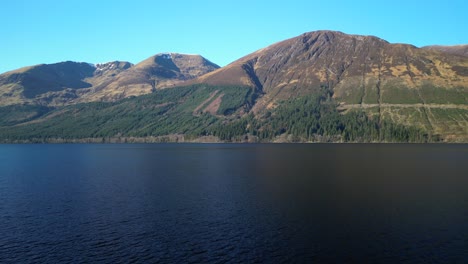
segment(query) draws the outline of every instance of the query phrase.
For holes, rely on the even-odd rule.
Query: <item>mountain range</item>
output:
[[[132,96],[136,96],[148,93],[158,88],[173,86],[180,82],[194,78],[219,68],[219,66],[197,55],[188,55],[168,53],[155,55],[135,65],[128,62],[117,61],[93,65],[89,63],[80,63],[68,61],[49,65],[45,64],[23,68],[9,72],[0,75],[0,105],[11,105],[21,103],[26,103],[53,106],[57,106],[96,101],[113,101]]]
[[[4,142],[95,140],[130,140],[158,141],[203,140],[208,141],[301,142],[316,141],[339,142],[404,142],[415,141],[468,142],[468,45],[450,46],[429,46],[421,48],[406,44],[393,44],[373,36],[350,35],[334,31],[315,31],[282,41],[252,53],[222,68],[198,55],[163,53],[153,56],[135,65],[118,61],[95,65],[86,63],[66,62],[28,67],[0,74],[0,137]],[[77,122],[69,124],[63,121],[72,119]]]

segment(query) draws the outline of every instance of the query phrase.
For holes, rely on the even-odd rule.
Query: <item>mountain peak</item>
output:
[[[146,59],[135,65],[124,65],[126,69],[113,75],[111,79],[105,79],[98,85],[93,93],[92,98],[98,98],[101,100],[116,100],[130,96],[136,96],[153,92],[157,89],[174,86],[180,82],[192,79],[219,68],[219,66],[210,62],[206,59],[199,55],[190,55],[175,53],[159,53]],[[99,68],[106,69],[114,69],[118,67],[123,67],[121,62],[113,62],[98,66]],[[107,75],[113,71],[106,71]]]
[[[206,83],[216,85],[244,85],[255,86],[259,89],[267,89],[274,88],[284,83],[284,79],[278,76],[287,75],[286,79],[302,82],[304,87],[325,82],[328,67],[331,71],[340,71],[330,69],[338,66],[340,59],[347,58],[349,64],[360,59],[360,65],[368,58],[373,57],[371,53],[376,53],[390,44],[386,41],[374,36],[349,35],[339,31],[323,30],[304,33],[293,38],[278,42],[244,57],[216,71],[200,77],[191,83]],[[317,70],[321,72],[311,75],[311,72]],[[309,78],[302,78],[303,74]]]
[[[196,55],[176,53],[159,53],[150,57],[135,65],[138,68],[152,67],[156,65],[163,64],[160,66],[164,66],[168,63],[176,63],[174,64],[183,63],[187,63],[195,65],[202,64],[210,65],[215,68],[219,68],[219,66],[211,62],[200,55]]]
[[[156,55],[155,56],[155,57],[159,57],[164,59],[168,59],[168,60],[172,59],[172,53],[161,53]]]
[[[98,72],[106,71],[111,70],[124,70],[128,69],[134,65],[129,62],[123,61],[111,61],[113,62],[99,63],[95,64],[94,66]]]
[[[25,102],[52,105],[72,104],[78,102],[101,101],[112,101],[131,96],[135,96],[150,93],[158,88],[173,86],[177,83],[194,78],[216,69],[220,67],[199,55],[187,55],[175,53],[159,53],[135,65],[125,61],[115,61],[94,64],[79,62],[67,61],[50,64],[40,64],[11,71],[0,75],[0,105],[7,105]]]
[[[305,33],[293,38],[276,43],[246,56],[220,69],[198,78],[190,83],[204,83],[214,85],[245,85],[253,87],[267,95],[261,101],[267,105],[290,97],[310,93],[310,89],[314,89],[318,87],[328,87],[335,97],[349,103],[362,103],[367,97],[369,102],[375,103],[384,100],[392,101],[391,96],[399,97],[396,87],[410,87],[411,100],[423,103],[429,99],[421,99],[415,89],[423,89],[420,87],[444,87],[448,89],[454,87],[465,87],[468,83],[468,71],[467,62],[461,57],[456,58],[450,55],[425,49],[420,49],[412,45],[404,44],[393,44],[374,36],[349,35],[338,31],[321,30]],[[382,95],[386,97],[378,99]]]

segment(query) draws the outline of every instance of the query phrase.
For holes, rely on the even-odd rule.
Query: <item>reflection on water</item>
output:
[[[407,262],[468,262],[468,226],[468,149],[465,145],[248,145],[161,144],[157,145],[1,145],[0,150],[0,262],[99,261],[182,262],[233,261],[292,262],[296,261],[339,262],[370,261],[382,263]]]

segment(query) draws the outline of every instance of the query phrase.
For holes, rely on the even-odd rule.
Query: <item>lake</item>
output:
[[[337,263],[364,262],[385,263],[468,263],[468,145],[352,144],[179,144],[104,145],[69,144],[65,145],[0,145],[0,263],[100,262],[173,263],[217,263],[234,262],[289,263],[294,262]]]

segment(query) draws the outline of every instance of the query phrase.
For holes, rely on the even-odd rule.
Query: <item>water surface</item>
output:
[[[397,262],[468,263],[468,145],[418,145],[314,144],[304,145],[184,144],[143,144],[139,145],[0,145],[0,263],[37,262],[141,262],[266,262],[285,263],[314,261],[318,263],[356,262],[393,263]]]

